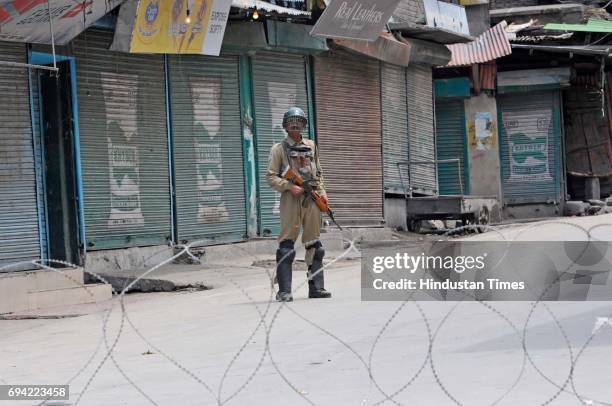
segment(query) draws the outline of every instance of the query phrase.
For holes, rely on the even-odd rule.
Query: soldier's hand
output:
[[[289,190],[291,194],[295,197],[299,197],[300,196],[304,193],[304,189],[302,187],[295,185],[291,185],[290,189]]]

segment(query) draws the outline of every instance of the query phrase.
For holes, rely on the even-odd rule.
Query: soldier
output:
[[[269,185],[281,194],[280,206],[281,230],[278,238],[279,247],[276,253],[279,291],[276,296],[277,301],[292,301],[291,287],[292,277],[292,264],[295,257],[294,244],[302,228],[302,241],[306,249],[305,259],[308,269],[309,298],[330,298],[332,294],[324,289],[323,258],[325,253],[320,240],[321,212],[312,199],[305,195],[304,189],[283,178],[283,174],[288,167],[300,175],[318,193],[327,200],[317,149],[313,141],[302,138],[301,132],[306,128],[307,117],[301,108],[292,107],[284,115],[282,125],[287,134],[283,141],[272,146],[270,154],[267,178]]]

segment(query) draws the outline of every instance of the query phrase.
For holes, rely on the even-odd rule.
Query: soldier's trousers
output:
[[[308,266],[312,265],[313,258],[315,249],[308,249],[320,239],[321,221],[321,212],[312,199],[308,199],[308,204],[303,208],[304,194],[298,198],[292,196],[290,192],[286,191],[281,194],[280,205],[281,229],[278,241],[290,240],[295,242],[302,228],[302,242],[306,249],[305,261]]]

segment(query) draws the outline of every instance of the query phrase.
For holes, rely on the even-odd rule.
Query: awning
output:
[[[612,21],[589,19],[587,24],[567,24],[549,23],[544,26],[544,30],[563,31],[581,32],[602,33],[612,33]]]
[[[450,53],[444,46],[424,41],[403,38],[399,42],[391,33],[381,33],[378,39],[372,42],[355,40],[342,40],[338,39],[332,40],[335,44],[348,50],[389,63],[405,67],[409,65],[418,63],[422,64],[437,65],[447,62],[450,58]]]
[[[512,49],[525,49],[532,50],[555,53],[568,53],[580,55],[589,55],[611,57],[612,45],[598,46],[555,46],[523,44],[512,44]]]
[[[396,23],[391,21],[388,25],[390,30],[400,31],[407,36],[410,37],[442,44],[449,44],[469,42],[474,40],[474,37],[439,27],[433,27],[411,23],[404,22]]]
[[[0,40],[31,43],[51,44],[51,37],[49,19],[49,10],[52,17],[54,43],[58,45],[65,45],[89,27],[124,1],[125,0],[90,0],[81,2],[72,0],[56,0],[49,3],[43,0],[28,1],[18,0],[1,0],[0,5]]]
[[[497,59],[512,53],[512,49],[505,32],[506,22],[502,22],[491,28],[480,35],[476,40],[469,43],[446,45],[452,54],[450,62],[446,65],[447,67],[462,66],[467,66],[479,63],[483,63]]]
[[[232,0],[232,7],[248,10],[251,9],[256,9],[260,11],[275,13],[281,15],[306,16],[310,16],[312,13],[304,11],[275,5],[265,1],[255,0]]]

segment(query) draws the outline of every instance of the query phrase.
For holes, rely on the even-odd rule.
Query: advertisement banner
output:
[[[5,41],[51,44],[51,33],[49,19],[49,15],[51,15],[55,44],[64,45],[69,42],[83,31],[123,2],[123,0],[89,0],[85,1],[63,0],[18,0],[8,1],[2,0],[0,4],[0,40]]]
[[[129,52],[134,53],[200,54],[219,56],[232,0],[174,0],[170,1],[152,0],[141,0],[138,5],[131,37]]]
[[[399,0],[335,0],[325,10],[311,31],[310,35],[333,38],[363,40],[372,41],[376,40],[399,3]]]
[[[138,146],[134,139],[138,130],[136,106],[138,95],[138,80],[136,75],[101,72],[101,82],[105,103],[108,152],[108,166],[110,186],[110,211],[107,224],[109,229],[123,228],[144,225],[145,221],[142,211],[140,188],[140,163]],[[125,98],[121,91],[117,91],[117,83],[122,83],[129,96],[129,108],[126,109]]]

